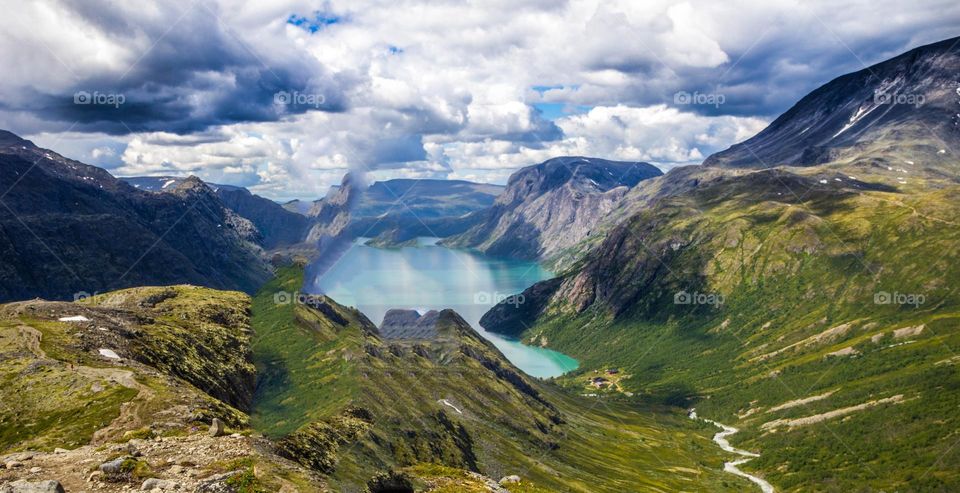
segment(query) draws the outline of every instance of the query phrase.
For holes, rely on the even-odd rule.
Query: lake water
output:
[[[340,304],[357,307],[375,323],[380,324],[386,311],[392,308],[415,309],[422,313],[428,310],[449,308],[455,310],[482,335],[492,342],[515,365],[530,375],[538,377],[557,376],[578,367],[577,360],[556,351],[524,345],[518,341],[485,331],[478,323],[483,314],[498,301],[522,291],[536,282],[550,278],[552,274],[534,262],[491,258],[465,251],[436,246],[435,238],[424,238],[414,247],[384,249],[365,246],[360,239],[331,267],[308,283],[307,288],[310,292],[327,294]]]

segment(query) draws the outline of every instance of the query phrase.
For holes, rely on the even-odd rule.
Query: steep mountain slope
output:
[[[911,166],[937,168],[945,164],[953,167],[955,159],[945,154],[960,147],[960,115],[957,110],[960,102],[960,84],[956,76],[960,68],[960,38],[952,38],[912,50],[894,58],[833,80],[809,94],[753,138],[709,157],[703,164],[713,166],[765,168],[778,165],[807,166],[850,159],[887,158],[897,167]]]
[[[303,215],[307,215],[312,207],[313,203],[308,201],[302,201],[298,199],[294,199],[284,203],[282,205],[283,208],[291,212],[297,213]]]
[[[341,185],[332,189],[325,198],[312,204],[306,215],[317,218],[318,225],[313,227],[307,239],[313,243],[324,237],[375,237],[371,244],[384,247],[392,247],[405,244],[420,236],[448,236],[461,233],[478,222],[478,218],[466,215],[489,206],[504,187],[453,180],[418,180],[394,179],[365,186],[349,173]],[[304,209],[304,204],[289,203],[285,207]]]
[[[913,51],[872,68],[895,90],[924,90],[930,107],[868,110],[854,123],[848,118],[876,87],[863,72],[844,76],[812,93],[756,137],[708,160],[710,166],[681,168],[632,189],[612,215],[620,220],[602,239],[580,245],[580,256],[562,279],[536,285],[525,291],[526,307],[500,304],[483,318],[484,328],[522,337],[528,342],[556,348],[581,360],[581,370],[562,379],[566,385],[582,389],[585,377],[605,368],[617,368],[615,382],[600,392],[612,397],[628,391],[640,399],[696,407],[698,414],[740,428],[734,446],[762,454],[741,467],[763,477],[783,491],[952,491],[960,488],[956,445],[960,424],[955,412],[960,396],[955,349],[960,342],[960,258],[960,189],[957,157],[944,147],[955,130],[950,118],[936,123],[956,95],[954,40]],[[767,168],[750,160],[754,152],[765,161],[804,166]],[[807,127],[823,140],[796,137]],[[823,143],[828,152],[809,150]]]
[[[265,451],[269,446],[264,440],[243,436],[210,436],[206,429],[216,418],[235,431],[244,429],[255,382],[250,341],[249,297],[239,292],[224,292],[190,286],[174,286],[162,288],[136,288],[113,292],[71,303],[32,301],[0,305],[0,454],[0,487],[10,481],[57,481],[68,491],[130,491],[150,482],[167,490],[174,486],[183,491],[228,491],[223,488],[248,485],[246,491],[276,491],[281,488],[319,491],[324,483],[311,472]]]
[[[282,206],[271,200],[252,194],[249,190],[239,187],[228,187],[218,186],[217,195],[224,205],[243,217],[251,221],[261,234],[264,248],[269,249],[297,244],[305,240],[312,221],[304,215],[289,211]]]
[[[284,206],[273,201],[253,194],[244,187],[216,184],[207,184],[215,191],[217,196],[226,207],[253,223],[260,235],[260,243],[265,249],[270,249],[297,244],[304,240],[310,225],[310,220],[305,216],[306,210],[302,213],[289,210]],[[121,177],[120,179],[138,189],[153,192],[165,192],[173,190],[187,178],[167,176],[155,177]]]
[[[738,491],[747,485],[720,471],[721,454],[709,441],[711,429],[657,406],[626,406],[617,402],[577,397],[524,376],[452,310],[424,313],[393,311],[380,330],[355,309],[344,308],[325,296],[290,298],[302,284],[302,271],[285,268],[254,300],[255,354],[260,377],[252,420],[256,428],[277,439],[279,452],[326,474],[333,487],[348,490],[360,486],[379,471],[396,468],[421,479],[431,471],[449,480],[470,471],[492,477],[519,474],[524,483],[506,487],[512,491],[623,491],[624,484],[635,490],[674,491],[689,488],[713,491]],[[442,491],[474,491],[454,488]]]
[[[489,209],[475,213],[482,217],[479,223],[463,233],[444,240],[445,245],[472,248],[494,255],[533,259],[547,257],[575,244],[589,235],[599,219],[605,216],[630,189],[642,181],[662,174],[657,168],[647,163],[618,162],[592,158],[574,157],[553,158],[538,165],[525,168],[511,175],[506,189]]]
[[[353,212],[363,192],[363,185],[358,178],[351,173],[346,173],[343,178],[341,185],[321,201],[315,201],[307,215],[315,220],[307,236],[307,242],[315,243],[325,239],[337,238],[343,235],[350,223]]]
[[[25,299],[39,296],[47,298],[68,299],[81,292],[93,292],[135,285],[189,283],[254,291],[269,275],[267,266],[261,258],[257,232],[251,223],[225,207],[210,188],[195,178],[185,180],[168,193],[157,194],[138,190],[98,168],[64,158],[7,132],[0,134],[0,183],[5,184],[0,196],[0,300]]]
[[[960,187],[928,183],[925,190],[909,193],[862,189],[833,182],[820,188],[818,179],[773,170],[732,177],[657,204],[612,231],[582,267],[557,284],[536,286],[525,293],[528,303],[547,306],[528,314],[503,304],[485,318],[485,328],[533,327],[519,334],[532,343],[544,343],[580,359],[583,371],[566,379],[569,385],[582,386],[581,377],[594,369],[617,367],[626,375],[619,386],[646,399],[698,408],[698,413],[742,429],[736,446],[762,453],[746,465],[785,491],[810,491],[853,486],[868,491],[897,489],[947,491],[960,487],[953,447],[960,424],[952,410],[960,401],[954,349],[960,342],[960,301],[955,287],[960,279],[957,254],[960,243]],[[792,196],[786,183],[795,189],[810,188],[801,200]]]
[[[135,177],[118,177],[123,181],[140,190],[154,192],[161,192],[169,189],[173,189],[185,179],[184,177],[164,176],[137,176]]]
[[[601,392],[613,396],[627,391],[642,399],[696,407],[698,414],[741,428],[734,445],[761,454],[741,467],[768,479],[780,491],[952,491],[960,488],[956,444],[960,426],[955,410],[960,403],[956,348],[960,341],[960,221],[960,164],[951,149],[958,140],[955,123],[957,52],[954,39],[920,48],[861,72],[844,76],[811,93],[757,136],[707,160],[707,166],[678,169],[634,188],[611,215],[621,222],[606,225],[604,238],[580,245],[579,259],[561,279],[535,285],[525,292],[526,308],[501,303],[483,318],[484,327],[563,351],[581,360],[582,370],[563,379],[566,385],[583,388],[583,377],[603,368],[617,367],[616,382]],[[924,95],[924,106],[873,105],[873,92]],[[766,167],[786,163],[797,167]]]

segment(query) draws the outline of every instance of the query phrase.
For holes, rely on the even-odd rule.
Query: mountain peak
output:
[[[811,92],[754,137],[708,157],[703,165],[745,168],[761,168],[780,165],[809,166],[845,159],[858,159],[866,156],[907,158],[920,164],[940,164],[944,158],[940,149],[960,143],[960,116],[957,112],[960,95],[956,75],[960,70],[960,38],[953,38],[917,48],[859,71],[841,76]]]
[[[24,139],[17,135],[9,131],[0,129],[0,147],[6,147],[14,145],[25,145],[31,147],[35,147],[31,141]]]

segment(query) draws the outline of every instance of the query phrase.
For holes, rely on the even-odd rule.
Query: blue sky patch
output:
[[[564,117],[588,112],[593,107],[586,105],[577,105],[565,103],[534,103],[532,106],[538,110],[543,118],[552,121]]]
[[[312,17],[300,16],[296,14],[291,14],[286,21],[287,23],[301,28],[311,33],[315,33],[329,26],[343,22],[344,18],[331,12],[315,11]]]

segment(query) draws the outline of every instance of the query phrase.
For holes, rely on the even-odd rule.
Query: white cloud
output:
[[[245,185],[271,197],[320,196],[349,168],[377,170],[375,176],[443,176],[501,182],[516,168],[566,153],[653,162],[665,167],[698,162],[710,153],[748,137],[803,94],[831,78],[910,47],[957,34],[960,6],[953,1],[931,0],[908,6],[893,0],[795,3],[787,0],[755,0],[726,3],[705,0],[636,2],[631,0],[500,0],[487,2],[358,0],[250,2],[235,0],[187,0],[134,6],[99,0],[78,3],[56,0],[17,3],[0,20],[0,65],[7,69],[0,83],[0,121],[69,156],[108,167],[116,174],[197,174],[208,180]],[[264,103],[257,92],[224,89],[248,84],[302,81],[303,88],[344,98],[344,111],[243,119],[196,129],[155,127],[123,136],[65,130],[71,125],[23,102],[39,94],[60,96],[82,82],[119,79],[142,58],[163,65],[186,59],[199,68],[182,93],[169,90],[161,94],[186,108],[186,116],[214,121]],[[726,97],[725,105],[674,107],[673,94],[679,91],[721,91]],[[578,113],[546,123],[532,105],[543,101],[578,106]],[[285,22],[293,14],[310,18],[318,10],[341,21],[311,32]],[[240,60],[250,67],[217,67]],[[540,94],[532,86],[556,87]]]
[[[594,108],[585,114],[565,117],[557,121],[565,135],[564,139],[539,148],[534,148],[506,141],[487,141],[476,143],[456,143],[443,146],[454,172],[453,177],[481,176],[483,171],[495,171],[494,175],[503,178],[506,171],[561,155],[581,155],[620,160],[652,162],[666,169],[680,165],[697,164],[707,155],[755,134],[767,124],[766,120],[750,117],[720,116],[704,116],[678,110],[662,105],[641,108],[622,106]]]

